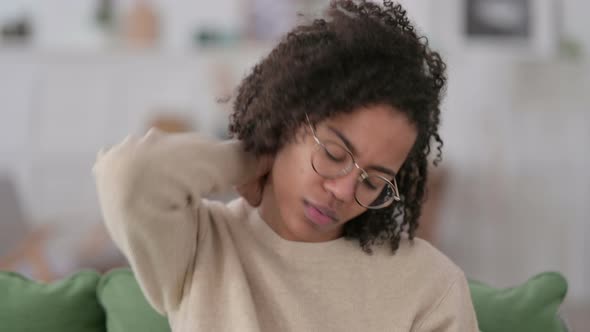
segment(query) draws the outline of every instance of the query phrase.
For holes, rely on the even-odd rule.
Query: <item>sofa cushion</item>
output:
[[[112,270],[104,275],[100,281],[97,290],[98,298],[106,313],[106,330],[109,332],[126,332],[131,331],[154,332],[169,332],[170,328],[167,319],[155,311],[148,303],[130,269],[126,268]]]
[[[95,332],[104,331],[104,314],[97,300],[95,289],[101,277],[98,273],[91,271],[82,271],[54,283],[46,284],[30,280],[14,272],[0,272],[0,327],[1,331],[22,332]]]
[[[469,284],[473,301],[477,316],[480,330],[484,332],[509,332],[513,331],[524,332],[562,332],[566,331],[565,327],[558,314],[559,307],[567,294],[567,282],[561,274],[554,272],[546,272],[535,276],[515,287],[502,289],[497,289],[478,281],[470,280]]]

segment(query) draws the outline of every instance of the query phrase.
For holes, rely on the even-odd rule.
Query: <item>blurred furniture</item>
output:
[[[116,246],[110,237],[106,228],[102,221],[91,226],[84,236],[80,238],[77,246],[78,250],[75,257],[75,266],[80,269],[91,269],[101,273],[105,273],[115,268],[127,267],[129,265],[125,257]]]
[[[31,281],[15,273],[7,272],[0,272],[0,331],[41,331],[48,332],[57,331],[96,332],[100,331],[119,332],[169,332],[170,328],[166,319],[151,308],[142,294],[130,269],[118,269],[102,275],[92,271],[82,271],[49,285]],[[497,289],[478,281],[470,281],[470,288],[481,332],[566,332],[567,330],[558,312],[567,290],[567,282],[559,273],[547,272],[538,275],[513,288]]]
[[[158,40],[159,30],[159,25],[158,14],[154,6],[149,1],[143,0],[136,0],[125,17],[124,21],[126,42],[130,47],[137,48],[151,48],[156,46]]]
[[[46,225],[38,227],[33,227],[27,222],[15,185],[9,176],[5,175],[0,175],[0,270],[18,270],[24,267],[30,269],[30,276],[36,279],[46,281],[51,280],[53,276],[50,266],[44,255],[44,247],[49,234],[51,233],[51,226]]]

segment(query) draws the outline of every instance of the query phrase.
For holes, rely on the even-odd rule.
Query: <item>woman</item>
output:
[[[94,169],[100,201],[110,234],[127,257],[146,296],[155,309],[167,316],[174,331],[477,331],[477,325],[464,273],[436,249],[414,236],[423,200],[428,158],[433,143],[437,143],[437,161],[442,143],[438,133],[440,100],[446,80],[443,61],[414,30],[402,8],[387,1],[383,4],[333,0],[325,18],[295,29],[240,83],[229,130],[238,139],[220,143],[188,134],[165,135],[151,130],[144,138],[131,138],[100,155]],[[227,204],[205,199],[206,195],[226,190],[236,186],[242,197]]]

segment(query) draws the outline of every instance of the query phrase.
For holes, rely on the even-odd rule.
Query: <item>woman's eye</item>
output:
[[[368,179],[366,179],[363,181],[363,185],[368,188],[372,190],[376,190],[379,189],[375,184]]]
[[[333,161],[340,162],[344,161],[347,158],[344,156],[337,156],[336,154],[332,153],[327,149],[323,149],[325,150],[325,154],[329,159]]]

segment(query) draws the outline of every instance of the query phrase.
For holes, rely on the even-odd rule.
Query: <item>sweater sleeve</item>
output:
[[[478,325],[466,278],[461,273],[461,277],[456,279],[449,287],[437,303],[433,303],[433,307],[427,316],[421,321],[417,325],[412,331],[419,332],[453,332],[457,331],[474,332],[479,332]]]
[[[129,137],[104,153],[100,152],[93,169],[101,209],[108,230],[113,240],[128,260],[146,297],[153,307],[163,315],[177,309],[192,270],[196,253],[198,233],[206,231],[206,218],[212,218],[207,210],[206,201],[202,201],[202,196],[210,193],[221,192],[244,181],[254,172],[255,158],[244,151],[239,141],[218,142],[205,140],[194,134],[165,134],[152,130],[142,138]]]

